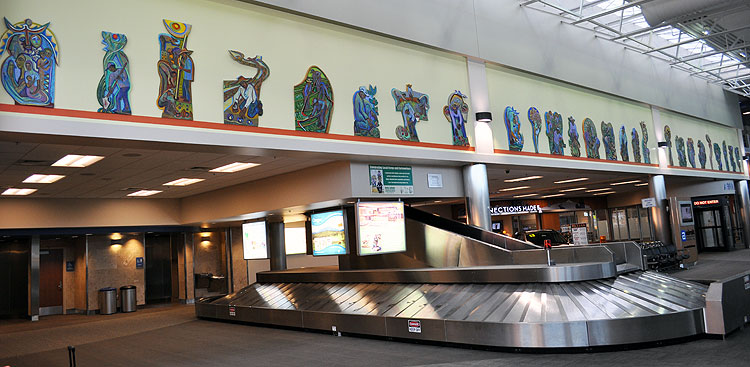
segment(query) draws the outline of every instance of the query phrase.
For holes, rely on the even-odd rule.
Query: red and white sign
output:
[[[229,316],[236,316],[236,312],[235,307],[229,307]]]
[[[711,200],[704,200],[694,201],[693,204],[695,206],[712,205],[719,204],[719,200],[717,199],[713,199]]]
[[[408,320],[408,331],[411,333],[421,333],[421,321],[419,320]]]

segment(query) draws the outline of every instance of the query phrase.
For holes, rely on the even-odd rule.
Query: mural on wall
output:
[[[528,119],[532,126],[532,137],[535,153],[539,153],[538,144],[538,138],[542,128],[542,122],[540,112],[534,107],[530,107],[528,111]]]
[[[615,137],[612,124],[603,122],[602,120],[601,125],[602,135],[602,139],[605,150],[607,160],[617,160],[617,156],[616,147]]]
[[[576,127],[574,118],[571,115],[568,119],[568,127],[569,143],[571,150],[571,155],[574,157],[580,157],[580,151],[579,134]]]
[[[468,111],[469,107],[465,100],[466,96],[457,90],[449,96],[447,105],[443,109],[443,113],[447,120],[451,123],[453,139],[453,145],[458,146],[469,146],[469,142],[467,136],[465,128],[465,124],[468,118]]]
[[[188,24],[164,19],[163,23],[169,34],[162,33],[158,37],[160,48],[160,58],[156,65],[160,79],[159,92],[156,105],[163,110],[162,117],[189,120],[193,120],[192,93],[191,85],[195,75],[195,67],[191,55],[193,51],[187,49],[187,42],[192,26]]]
[[[678,158],[678,165],[681,167],[687,167],[687,163],[686,159],[685,148],[684,140],[682,137],[676,136],[675,137],[675,142],[676,150]]]
[[[696,168],[695,155],[695,151],[694,142],[692,138],[687,138],[687,143],[686,141],[687,149],[687,155],[688,161],[690,165],[692,168]]]
[[[723,156],[724,156],[726,170],[728,171],[730,170],[730,166],[727,154],[727,146],[726,141],[722,141],[723,152]]]
[[[739,172],[743,172],[742,158],[741,157],[739,147],[734,147],[734,153],[737,164],[738,170]]]
[[[710,137],[707,133],[705,136],[707,142],[709,154],[709,160],[710,168],[713,169],[714,169],[713,159],[713,155],[712,142]]]
[[[564,155],[564,149],[566,146],[563,136],[563,127],[562,116],[556,112],[549,111],[545,113],[546,136],[548,137],[550,154],[557,155]]]
[[[513,108],[509,106],[505,108],[504,116],[504,120],[508,137],[509,149],[512,151],[522,151],[524,143],[524,138],[520,130],[519,113]]]
[[[55,70],[58,63],[58,43],[56,37],[49,28],[50,22],[42,25],[33,22],[29,19],[12,24],[7,18],[3,18],[7,29],[0,37],[0,57],[8,50],[8,56],[2,64],[0,75],[4,89],[12,97],[16,104],[23,105],[54,107],[55,87]]]
[[[595,125],[593,121],[589,118],[585,118],[583,122],[584,140],[587,156],[589,158],[600,159],[599,149],[600,145],[600,141],[597,135],[597,130]]]
[[[716,158],[718,170],[723,170],[722,162],[721,157],[721,148],[719,144],[717,143],[713,143],[713,152]]]
[[[669,160],[669,165],[672,166],[674,165],[672,150],[671,130],[669,126],[665,124],[664,129],[664,138],[667,143],[668,154]]]
[[[639,136],[636,128],[632,128],[631,132],[631,136],[632,146],[634,157],[634,162],[641,163],[641,156],[640,151],[641,149]]]
[[[261,88],[262,84],[270,75],[270,69],[266,63],[262,60],[262,56],[246,57],[240,51],[228,50],[230,57],[241,65],[252,67],[256,69],[255,75],[251,78],[240,76],[235,80],[223,80],[224,120],[225,124],[233,124],[249,126],[259,126],[259,117],[263,115],[263,105],[260,99]]]
[[[295,125],[295,129],[299,131],[303,131],[323,133],[328,133],[334,105],[334,98],[332,88],[330,81],[322,70],[316,66],[310,66],[306,72],[303,80],[293,88],[294,93]]]
[[[706,168],[706,162],[707,158],[706,153],[706,149],[704,143],[700,140],[699,139],[697,144],[698,148],[698,156],[701,170]]]
[[[728,146],[728,158],[731,164],[733,173],[734,172],[737,172],[737,166],[733,156],[733,152],[734,150],[733,146],[729,145]]]
[[[620,129],[619,133],[620,147],[620,153],[622,161],[627,162],[629,161],[628,145],[628,141],[627,134],[624,124]]]
[[[103,74],[99,82],[97,89],[97,98],[101,107],[98,112],[122,114],[131,114],[131,109],[129,99],[130,81],[128,59],[123,50],[127,43],[127,37],[123,34],[102,31],[102,43],[105,47],[102,49],[106,52],[103,61]]]
[[[414,91],[411,84],[406,84],[406,91],[401,91],[395,88],[391,89],[391,94],[394,99],[396,107],[396,111],[401,112],[403,122],[403,126],[396,127],[396,135],[401,140],[419,142],[416,128],[416,124],[421,120],[428,121],[428,111],[430,107],[428,95]]]
[[[368,88],[360,86],[353,96],[354,130],[354,136],[373,137],[380,138],[378,115],[378,102],[374,95],[377,93],[377,88],[370,85]]]
[[[642,138],[641,143],[643,155],[643,162],[647,164],[651,164],[650,155],[650,151],[647,145],[648,139],[648,134],[647,127],[644,121],[641,121],[640,124],[642,134]]]

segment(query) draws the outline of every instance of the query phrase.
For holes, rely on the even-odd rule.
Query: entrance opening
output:
[[[28,270],[29,262],[30,238],[26,237],[10,237],[6,238],[0,238],[0,318],[18,318],[27,316],[28,310]]]
[[[171,237],[170,233],[147,233],[145,236],[145,295],[147,304],[166,303],[172,301],[172,260]]]

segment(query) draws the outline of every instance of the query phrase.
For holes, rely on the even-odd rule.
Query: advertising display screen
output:
[[[342,210],[311,214],[312,242],[313,256],[338,255],[342,255],[347,253],[346,242],[346,233],[344,211]]]
[[[681,223],[684,225],[692,225],[694,222],[693,215],[692,206],[690,202],[679,202],[680,210]]]
[[[285,250],[287,255],[305,254],[307,250],[306,241],[306,232],[304,226],[300,227],[290,227],[286,226],[284,230],[285,244]]]
[[[252,259],[265,259],[269,257],[268,252],[266,228],[266,221],[259,221],[261,222],[242,223],[243,239],[243,258],[247,260]]]
[[[403,202],[359,202],[357,206],[358,252],[360,256],[390,253],[401,252],[406,251],[405,223]]]

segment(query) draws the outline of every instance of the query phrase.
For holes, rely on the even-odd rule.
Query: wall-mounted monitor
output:
[[[694,225],[694,219],[692,205],[691,201],[679,201],[678,203],[679,207],[680,223],[683,226],[687,226]]]
[[[404,208],[403,202],[359,202],[356,207],[358,250],[360,256],[402,252],[406,251],[406,242]]]
[[[265,259],[269,258],[268,245],[268,241],[265,221],[260,221],[258,222],[242,223],[243,241],[243,257],[245,260],[256,259]]]
[[[347,233],[345,212],[342,208],[338,210],[318,213],[313,213],[310,215],[311,221],[311,232],[312,252],[314,256],[339,255],[347,254]]]
[[[291,223],[285,225],[284,233],[285,243],[285,247],[286,255],[306,254],[307,249],[306,240],[306,232],[303,221],[301,226],[295,225]]]

